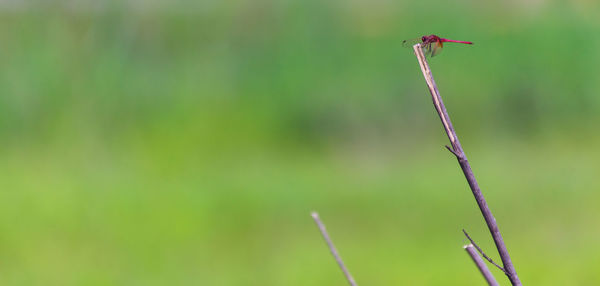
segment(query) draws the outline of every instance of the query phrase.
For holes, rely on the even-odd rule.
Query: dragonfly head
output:
[[[427,36],[422,36],[421,40],[423,41],[421,42],[426,42],[427,40]]]

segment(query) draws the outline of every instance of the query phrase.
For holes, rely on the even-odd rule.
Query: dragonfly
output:
[[[474,43],[467,41],[461,41],[453,40],[442,38],[436,35],[428,35],[423,37],[409,40],[403,40],[403,46],[407,47],[411,47],[415,44],[420,43],[423,50],[426,56],[430,56],[432,57],[437,55],[441,52],[443,47],[443,43],[447,42],[467,44],[471,45]]]

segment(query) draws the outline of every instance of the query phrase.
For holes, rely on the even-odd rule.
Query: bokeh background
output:
[[[500,226],[524,285],[600,285],[600,134],[600,72],[600,2],[540,0],[516,1],[361,0],[99,1],[4,1],[0,7],[0,285],[346,285],[308,213],[318,210],[348,266],[360,285],[484,285],[482,278],[462,248],[466,241],[460,232],[463,227],[498,261],[493,243],[455,159],[442,146],[448,143],[412,51],[401,46],[402,40],[433,33],[453,39],[473,41],[475,46],[447,45],[444,52],[430,61],[436,80],[479,181]],[[509,284],[499,271],[493,270],[502,285]]]

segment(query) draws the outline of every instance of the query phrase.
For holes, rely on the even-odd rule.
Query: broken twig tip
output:
[[[317,212],[313,211],[311,214],[321,234],[325,241],[328,246],[331,253],[338,264],[338,265],[343,272],[347,280],[351,286],[357,286],[356,282],[344,264],[339,254],[327,232],[325,226],[320,219]]]
[[[464,246],[464,248],[484,277],[488,284],[488,285],[493,286],[499,286],[499,285],[482,258],[477,254],[477,252],[472,244],[469,244]]]

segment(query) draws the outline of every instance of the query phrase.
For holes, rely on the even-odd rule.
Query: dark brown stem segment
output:
[[[330,250],[336,261],[343,272],[347,280],[351,286],[357,286],[357,285],[354,279],[351,275],[347,268],[345,267],[344,263],[339,254],[328,234],[326,230],[325,226],[320,219],[317,212],[312,212],[311,214],[320,231]]]
[[[487,282],[490,286],[499,286],[499,285],[481,257],[478,254],[473,245],[474,244],[471,244],[464,246],[465,249],[476,265]]]
[[[495,219],[490,210],[482,194],[466,156],[462,148],[436,85],[431,71],[421,48],[420,44],[415,44],[413,48],[417,58],[431,94],[435,108],[441,120],[452,146],[451,151],[456,157],[466,178],[493,238],[504,266],[507,275],[512,285],[517,286],[522,285],[515,270]]]

